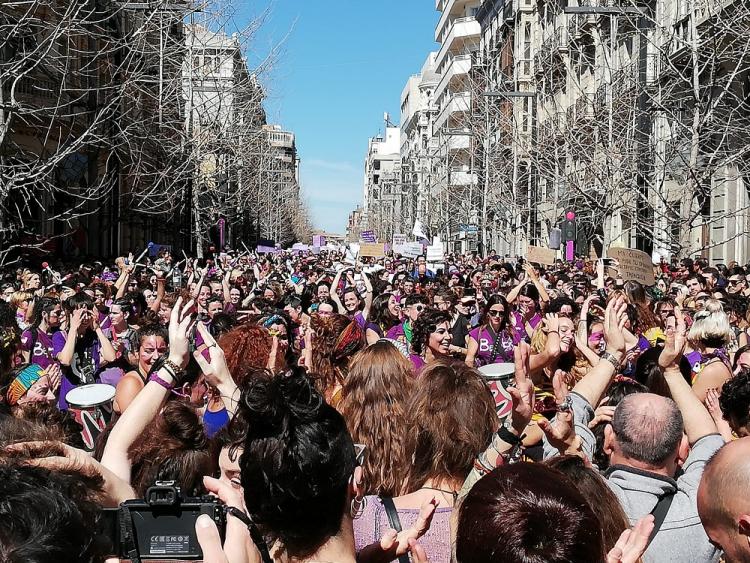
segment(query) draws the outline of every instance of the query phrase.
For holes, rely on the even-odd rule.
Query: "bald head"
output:
[[[626,396],[619,404],[613,418],[612,427],[623,456],[654,467],[661,467],[671,458],[673,458],[678,449],[683,436],[683,419],[677,406],[671,399],[649,393],[635,393]]]
[[[725,525],[733,525],[737,513],[742,512],[750,513],[750,437],[728,443],[719,450],[706,465],[700,485],[698,499],[699,511],[703,519]]]
[[[704,527],[711,540],[725,551],[728,561],[746,561],[750,559],[750,482],[750,436],[726,444],[707,463],[698,489],[698,512]]]

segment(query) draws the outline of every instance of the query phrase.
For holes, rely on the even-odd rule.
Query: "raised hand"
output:
[[[626,347],[623,329],[627,320],[627,304],[622,296],[620,296],[610,301],[605,311],[604,329],[607,351],[614,354],[624,355]]]
[[[413,556],[415,551],[421,559],[415,559],[411,561],[427,562],[426,555],[416,543],[418,539],[426,533],[432,523],[432,519],[438,501],[434,498],[422,506],[418,517],[413,526],[398,533],[392,529],[385,532],[380,541],[363,548],[358,557],[357,561],[370,563],[389,562],[411,552]]]
[[[665,369],[669,367],[674,367],[679,368],[679,364],[686,344],[686,323],[680,307],[676,306],[674,312],[676,324],[675,329],[667,329],[666,341],[658,361],[661,368]]]
[[[561,370],[556,370],[553,379],[553,386],[556,400],[558,404],[558,410],[553,423],[543,417],[538,423],[539,427],[543,431],[551,445],[563,453],[576,447],[577,437],[575,433],[573,412],[568,399],[568,390],[565,380],[565,373]]]
[[[183,305],[183,299],[179,296],[171,313],[169,327],[169,360],[184,369],[188,364],[190,355],[189,350],[190,333],[192,327],[193,319],[191,315],[194,303],[193,299]]]
[[[192,354],[204,374],[207,383],[214,388],[218,388],[225,384],[233,381],[226,362],[224,351],[218,345],[214,338],[203,323],[197,323],[197,329],[205,343]],[[209,359],[207,361],[203,354],[204,350],[208,350]]]
[[[530,367],[529,363],[530,353],[530,348],[527,343],[522,342],[514,349],[515,375],[515,387],[508,387],[507,391],[513,399],[512,426],[519,436],[530,423],[533,413],[535,398],[534,385],[530,378]]]

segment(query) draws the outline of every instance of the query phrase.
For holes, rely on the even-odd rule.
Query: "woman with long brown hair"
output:
[[[392,499],[368,497],[362,516],[354,522],[355,542],[359,549],[378,540],[381,531],[391,528],[384,504],[392,500],[403,529],[407,529],[418,520],[421,507],[430,502],[438,503],[430,527],[421,540],[430,561],[449,561],[451,556],[450,518],[459,492],[478,455],[487,449],[499,424],[491,392],[477,370],[455,361],[439,361],[426,366],[408,402],[408,412],[403,422],[406,459],[411,463],[403,489],[404,494]]]
[[[328,403],[336,406],[340,397],[340,391],[347,374],[350,360],[358,351],[366,346],[365,333],[356,321],[350,319],[344,315],[336,314],[330,317],[324,317],[314,314],[311,319],[311,324],[305,348],[306,357],[305,366],[317,389],[325,398]]]
[[[355,443],[364,444],[367,448],[364,459],[362,487],[365,494],[374,495],[396,496],[400,494],[410,461],[406,457],[404,446],[405,429],[404,422],[407,411],[407,402],[411,394],[413,382],[411,363],[389,341],[381,340],[357,354],[352,360],[348,375],[343,385],[338,409],[343,416]]]

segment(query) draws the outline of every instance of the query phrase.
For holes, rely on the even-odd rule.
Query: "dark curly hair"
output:
[[[720,407],[724,418],[729,422],[732,429],[736,432],[740,429],[747,430],[750,423],[750,369],[744,368],[736,375],[725,382],[722,388],[719,400]]]
[[[3,463],[0,468],[0,517],[3,532],[0,536],[0,551],[3,555],[3,561],[10,563],[30,562],[89,563],[102,561],[112,550],[97,533],[100,510],[97,497],[103,488],[102,480],[80,474],[67,474],[25,464]]]
[[[412,347],[415,354],[422,354],[428,343],[430,334],[436,330],[437,325],[446,322],[451,322],[452,318],[449,312],[428,308],[423,311],[414,324],[413,328]]]
[[[348,508],[350,479],[356,466],[354,445],[342,415],[325,402],[307,377],[298,372],[284,376],[251,379],[247,388],[243,393],[239,408],[247,421],[248,429],[240,461],[241,479],[249,515],[265,534],[280,541],[289,555],[300,559],[310,556],[332,537],[339,533],[343,514]]]

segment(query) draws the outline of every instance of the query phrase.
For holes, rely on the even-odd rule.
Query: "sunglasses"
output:
[[[494,317],[498,317],[502,316],[505,312],[504,310],[489,310],[488,313],[489,316]]]

